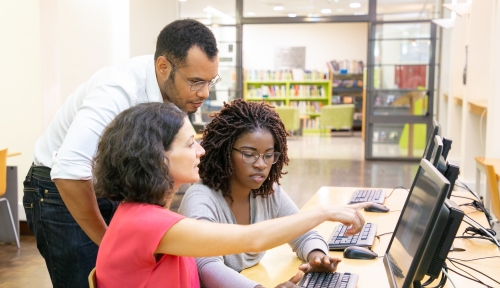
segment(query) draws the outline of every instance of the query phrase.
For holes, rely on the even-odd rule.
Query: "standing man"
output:
[[[93,187],[91,161],[96,149],[102,131],[120,112],[132,106],[146,102],[171,102],[187,113],[194,113],[209,96],[209,89],[221,80],[218,74],[218,51],[214,35],[206,26],[197,21],[188,19],[175,21],[165,27],[158,36],[155,55],[137,57],[120,66],[106,67],[100,70],[85,83],[79,86],[58,111],[47,129],[35,144],[34,162],[27,175],[24,184],[24,195],[23,202],[29,227],[36,237],[37,246],[46,263],[54,287],[88,287],[87,277],[95,265],[98,248],[118,203],[102,199],[96,199]]]

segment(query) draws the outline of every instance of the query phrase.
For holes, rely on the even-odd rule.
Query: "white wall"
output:
[[[1,0],[0,5],[0,38],[2,42],[0,49],[0,119],[0,148],[7,147],[13,152],[22,152],[21,156],[8,158],[8,165],[18,166],[18,191],[20,219],[25,219],[24,211],[22,207],[22,181],[32,162],[34,145],[61,105],[70,94],[100,68],[128,59],[132,53],[141,54],[154,53],[156,36],[164,26],[177,18],[177,1],[173,0],[160,1],[116,0]]]
[[[491,46],[489,58],[491,62],[490,69],[490,75],[489,80],[490,92],[488,96],[488,104],[486,136],[486,148],[485,157],[500,158],[500,133],[497,131],[500,124],[500,104],[500,74],[499,70],[500,64],[500,38],[500,0],[490,0],[490,11],[492,20],[491,33]]]
[[[460,167],[460,180],[470,185],[475,183],[476,165],[474,157],[478,156],[500,158],[500,135],[497,131],[500,123],[500,115],[496,112],[500,111],[500,89],[498,85],[500,81],[500,57],[498,51],[500,47],[500,0],[489,0],[475,1],[460,1],[460,3],[470,3],[470,14],[460,17],[456,17],[454,26],[450,33],[450,42],[449,55],[442,55],[449,58],[449,64],[443,66],[444,72],[450,75],[447,83],[442,83],[443,90],[448,90],[450,98],[447,104],[447,128],[443,134],[453,140],[451,152],[452,158],[458,157],[458,163]],[[487,117],[482,117],[471,112],[468,107],[468,101],[477,101],[479,100],[487,100]],[[466,45],[468,47],[467,72],[467,83],[463,86],[462,75],[466,58],[465,49]],[[463,103],[460,107],[454,103],[453,96],[463,95]]]
[[[22,199],[22,181],[32,161],[34,143],[43,131],[42,117],[42,96],[40,21],[40,12],[39,1],[31,0],[1,0],[0,5],[0,37],[2,45],[0,47],[0,149],[8,148],[10,152],[22,152],[22,156],[10,157],[6,163],[10,166],[18,166],[19,201]]]
[[[167,24],[177,19],[178,19],[179,1],[175,0],[150,0],[146,1],[138,0],[130,0],[130,57],[148,54],[154,54],[156,46],[156,40],[159,33]]]
[[[306,47],[306,61],[305,68],[311,70],[318,70],[322,71],[327,69],[326,62],[332,60],[362,60],[366,66],[367,47],[368,27],[367,23],[316,23],[312,24],[285,24],[263,25],[243,25],[243,67],[246,69],[257,69],[255,70],[265,69],[274,70],[274,47]]]

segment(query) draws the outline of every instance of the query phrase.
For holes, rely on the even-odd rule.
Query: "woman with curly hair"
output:
[[[247,225],[291,215],[298,214],[299,210],[279,185],[283,167],[289,163],[287,152],[287,138],[288,134],[278,114],[266,103],[248,102],[238,99],[223,106],[220,112],[216,114],[203,132],[202,146],[206,151],[199,165],[200,178],[202,182],[191,186],[184,196],[178,212],[188,217],[216,223],[225,223]],[[238,273],[243,269],[256,265],[264,255],[264,252],[255,252],[205,258],[196,258],[202,284],[206,287],[259,287],[259,284]],[[304,272],[315,271],[334,271],[341,260],[328,256],[328,247],[324,239],[314,231],[310,231],[288,242],[299,258],[307,262],[298,268]],[[267,238],[267,233],[257,234],[252,238]]]
[[[109,124],[102,134],[93,163],[95,188],[98,197],[121,201],[99,247],[96,268],[97,287],[200,287],[196,263],[192,257],[203,257],[239,253],[246,251],[262,251],[282,244],[304,233],[324,221],[338,221],[355,227],[350,232],[357,233],[365,222],[358,210],[361,206],[350,208],[332,206],[284,218],[261,222],[255,225],[226,225],[189,219],[168,210],[173,194],[183,184],[199,181],[198,164],[205,151],[194,139],[194,131],[185,113],[172,104],[158,103],[146,103],[137,105],[122,112]],[[261,235],[266,233],[266,237],[254,238],[253,235]],[[299,274],[290,280],[297,283]],[[286,282],[284,287],[290,287],[294,283]]]

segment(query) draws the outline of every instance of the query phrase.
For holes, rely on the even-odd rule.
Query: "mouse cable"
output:
[[[395,190],[395,189],[400,188],[406,190],[408,192],[410,191],[406,188],[402,186],[397,186],[395,187],[394,187],[392,191],[391,191],[389,195],[384,198],[385,199],[389,198]]]
[[[463,221],[472,226],[481,230],[489,237],[491,238],[498,248],[500,248],[500,244],[496,238],[487,230],[482,226],[467,215],[464,215]]]
[[[375,235],[376,238],[380,240],[380,236],[388,235],[394,233],[392,232],[387,232],[377,235]]]
[[[447,258],[451,264],[462,271],[477,279],[477,282],[489,287],[493,287],[486,284],[482,281],[480,280],[476,277],[471,275],[471,274],[455,265],[456,264],[461,265],[478,273],[484,276],[498,284],[500,284],[500,282],[482,272],[469,266],[451,259],[448,256]],[[455,270],[454,272],[456,273]]]

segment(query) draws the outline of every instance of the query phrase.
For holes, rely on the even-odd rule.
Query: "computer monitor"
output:
[[[429,134],[427,139],[427,143],[425,148],[424,153],[422,158],[429,160],[432,154],[432,153],[434,146],[434,137],[437,135],[441,136],[441,129],[439,124],[434,118],[432,129]]]
[[[464,216],[462,209],[454,202],[446,198],[444,205],[442,205],[438,218],[434,223],[431,235],[425,246],[425,250],[421,258],[421,261],[415,274],[415,279],[422,280],[426,274],[433,279],[437,279],[446,260],[449,251],[452,245]],[[419,285],[414,283],[414,287]]]
[[[431,155],[429,159],[426,159],[435,167],[437,167],[439,160],[440,162],[440,157],[442,156],[443,144],[441,137],[439,135],[435,135],[433,141],[432,149],[430,152]]]
[[[422,159],[418,170],[407,199],[384,257],[384,263],[386,271],[391,287],[409,287],[415,283],[420,283],[421,275],[417,275],[418,269],[425,252],[431,253],[426,248],[433,232],[434,227],[442,220],[440,214],[449,189],[449,182],[427,159]]]

